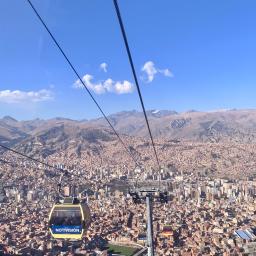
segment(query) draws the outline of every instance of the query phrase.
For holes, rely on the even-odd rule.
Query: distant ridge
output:
[[[233,141],[250,143],[251,142],[256,142],[256,110],[240,110],[234,109],[216,110],[208,112],[202,112],[191,110],[181,113],[171,110],[153,110],[147,110],[154,137],[169,140],[207,141],[213,142],[226,141]],[[10,116],[5,116],[0,121],[0,143],[15,145],[26,139],[48,131],[47,130],[63,126],[67,137],[75,128],[77,131],[89,128],[98,129],[109,129],[104,119],[100,118],[89,120],[74,120],[67,118],[58,117],[46,120],[38,119],[23,121],[18,121]],[[119,133],[126,134],[130,136],[148,138],[147,130],[146,130],[142,112],[133,110],[131,111],[124,111],[109,115],[110,120]]]
[[[12,117],[7,115],[8,116],[4,116],[2,119],[6,121],[15,122],[17,122],[17,120]]]

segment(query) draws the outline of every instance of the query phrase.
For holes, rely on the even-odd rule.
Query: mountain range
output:
[[[186,171],[203,169],[212,171],[216,174],[227,175],[245,175],[245,173],[253,173],[256,160],[255,148],[256,136],[256,110],[234,110],[220,110],[208,112],[190,111],[182,113],[164,110],[152,110],[147,113],[161,163],[176,168]],[[103,118],[88,120],[73,120],[65,118],[55,118],[46,120],[38,119],[27,121],[18,121],[8,115],[0,119],[0,144],[11,147],[22,153],[38,158],[46,158],[53,162],[60,162],[73,165],[80,165],[84,168],[92,168],[89,166],[116,165],[124,164],[132,168],[132,162],[114,133]],[[154,166],[154,159],[143,114],[137,111],[125,111],[107,116],[135,158],[146,167]],[[8,154],[12,162],[13,153]],[[0,154],[4,151],[0,147]]]
[[[184,140],[201,141],[230,139],[231,140],[239,140],[248,142],[254,139],[256,132],[256,110],[236,110],[220,110],[209,112],[190,111],[182,113],[178,113],[174,111],[162,110],[155,110],[147,111],[150,124],[154,137],[179,140]],[[82,131],[88,130],[90,136],[102,136],[91,131],[94,130],[98,133],[99,129],[110,130],[110,128],[103,118],[79,121],[60,117],[46,120],[41,119],[37,119],[26,121],[18,121],[9,116],[5,116],[0,121],[0,143],[11,146],[31,137],[41,137],[56,136],[63,132],[66,136]],[[108,118],[117,131],[122,134],[133,136],[146,138],[148,134],[145,124],[143,113],[136,111],[124,111],[115,114],[109,115]]]
[[[185,141],[218,143],[219,142],[254,143],[256,140],[256,110],[220,110],[208,112],[191,111],[180,113],[175,111],[163,110],[153,110],[147,111],[147,113],[154,138],[166,142],[176,142]],[[100,145],[101,142],[116,141],[116,136],[103,118],[88,120],[74,120],[60,117],[46,120],[41,119],[37,119],[26,121],[18,121],[9,116],[5,116],[0,121],[0,144],[11,147],[18,148],[24,153],[28,154],[32,152],[37,153],[38,149],[44,157],[52,154],[59,149],[67,149],[70,144],[80,146],[76,149],[79,151],[79,147],[88,147],[92,144]],[[145,124],[143,113],[136,111],[125,111],[107,116],[110,121],[121,136],[127,136],[142,140],[148,140],[148,133]]]

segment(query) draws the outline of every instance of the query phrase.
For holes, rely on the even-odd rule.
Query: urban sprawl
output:
[[[147,244],[146,207],[144,203],[135,204],[128,192],[129,188],[128,184],[139,184],[138,180],[146,184],[159,184],[168,191],[168,203],[162,204],[156,200],[153,204],[153,214],[154,240],[156,255],[248,255],[256,251],[256,238],[255,234],[256,220],[256,181],[253,177],[241,179],[216,178],[207,175],[207,170],[184,172],[170,166],[162,168],[160,173],[152,168],[147,170],[127,168],[127,166],[90,168],[89,170],[77,169],[55,161],[56,167],[67,169],[71,175],[63,178],[63,193],[68,196],[72,185],[76,184],[78,196],[86,201],[90,208],[92,221],[81,242],[56,241],[51,238],[48,228],[48,219],[50,210],[56,198],[59,175],[58,171],[18,158],[7,156],[1,159],[0,172],[0,254],[31,255],[107,255],[107,244],[132,247],[137,249],[138,255],[144,255]]]

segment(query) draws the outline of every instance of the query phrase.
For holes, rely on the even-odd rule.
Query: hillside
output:
[[[256,156],[255,152],[256,120],[256,110],[230,110],[228,111],[201,112],[192,111],[184,113],[177,113],[173,111],[152,111],[148,112],[150,122],[155,139],[157,150],[161,164],[172,168],[190,172],[203,170],[215,175],[244,175],[255,173]],[[46,120],[18,121],[10,117],[5,117],[0,120],[0,143],[10,146],[21,152],[37,158],[46,158],[50,161],[63,163],[88,168],[106,166],[119,166],[119,168],[129,167],[134,168],[134,164],[126,153],[115,135],[102,118],[86,121],[79,121],[62,118],[57,118]],[[155,163],[144,122],[142,113],[134,111],[111,114],[109,118],[136,159],[146,168],[154,167]]]
[[[246,143],[255,142],[256,130],[256,110],[233,110],[206,112],[191,111],[182,113],[178,113],[174,111],[158,111],[148,111],[149,121],[154,137],[166,140],[175,140],[205,142],[237,142]],[[17,145],[19,143],[26,140],[39,141],[39,143],[47,144],[48,138],[57,137],[54,142],[58,143],[66,141],[67,137],[80,137],[79,132],[82,133],[87,129],[100,129],[102,126],[107,134],[110,129],[103,118],[95,119],[87,121],[80,121],[62,118],[57,118],[46,120],[37,119],[28,121],[18,121],[8,116],[0,119],[0,143],[11,146]],[[148,138],[148,135],[143,115],[141,112],[133,111],[125,111],[108,116],[110,120],[119,133],[137,137]],[[93,133],[88,133],[92,135],[92,140],[99,135]],[[91,141],[90,135],[86,138]]]

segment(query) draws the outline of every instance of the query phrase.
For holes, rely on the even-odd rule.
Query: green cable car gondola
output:
[[[91,220],[91,216],[89,208],[86,203],[82,203],[76,198],[70,197],[64,198],[64,203],[57,203],[52,207],[49,218],[49,227],[51,235],[55,239],[74,239],[81,240],[85,231],[89,225]]]

